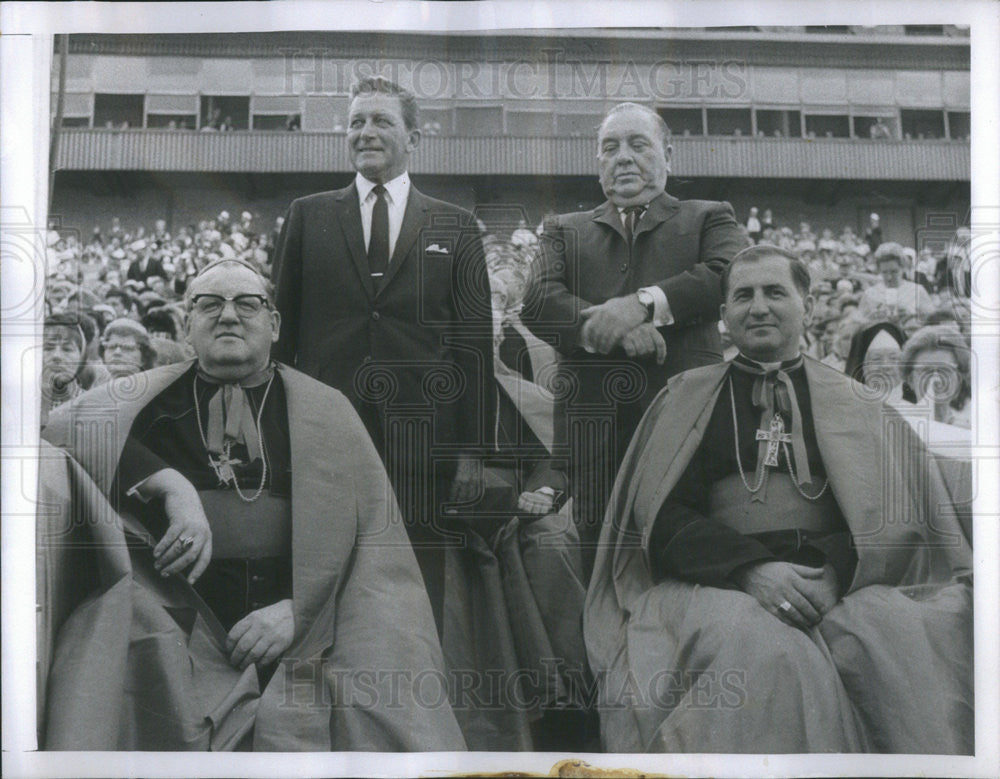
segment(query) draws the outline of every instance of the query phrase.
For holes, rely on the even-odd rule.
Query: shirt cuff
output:
[[[145,484],[154,474],[150,474],[135,484],[125,492],[126,496],[135,498],[139,500],[143,503],[149,503],[152,497],[143,495],[142,490]]]
[[[581,327],[579,335],[579,344],[587,353],[596,353],[596,349],[590,341],[589,328],[590,320],[588,319]]]
[[[653,298],[654,306],[654,310],[652,324],[656,327],[661,327],[674,324],[674,320],[666,294],[660,287],[655,285],[641,288],[637,291],[645,291]]]

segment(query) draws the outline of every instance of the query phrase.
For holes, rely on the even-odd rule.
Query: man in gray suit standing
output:
[[[588,573],[607,501],[619,464],[642,414],[670,376],[690,368],[721,361],[722,353],[718,327],[721,271],[745,244],[729,203],[676,199],[665,192],[672,151],[669,129],[656,111],[636,103],[622,103],[611,109],[600,126],[598,142],[599,179],[608,201],[590,211],[556,216],[547,221],[541,241],[541,257],[536,266],[522,319],[535,334],[551,342],[560,354],[556,418],[569,444],[570,491]]]
[[[444,585],[444,546],[458,538],[448,530],[447,506],[473,501],[480,493],[481,455],[492,447],[495,411],[490,290],[480,235],[471,212],[422,194],[409,182],[408,161],[420,140],[414,94],[381,77],[371,77],[353,86],[347,140],[356,178],[348,188],[295,199],[288,210],[275,252],[276,305],[284,323],[274,356],[342,391],[355,405],[387,467],[424,578],[440,630]]]

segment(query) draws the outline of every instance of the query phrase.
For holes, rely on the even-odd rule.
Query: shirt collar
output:
[[[788,360],[775,362],[761,362],[748,357],[742,353],[738,353],[738,359],[746,364],[757,366],[762,370],[767,372],[779,369],[786,370],[796,365],[801,358],[801,352],[794,357]]]
[[[620,216],[624,216],[626,209],[631,208],[638,208],[641,210],[639,211],[640,217],[644,215],[645,211],[649,209],[651,201],[644,204],[636,204],[632,206],[615,206]]]
[[[406,202],[410,185],[408,172],[404,171],[402,174],[384,184],[389,199],[395,206]],[[359,197],[359,203],[363,204],[368,198],[376,184],[357,172],[355,182]]]

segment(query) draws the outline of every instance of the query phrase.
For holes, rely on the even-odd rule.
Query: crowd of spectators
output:
[[[226,210],[215,217],[182,227],[171,235],[164,219],[156,219],[151,229],[141,226],[125,230],[118,218],[112,218],[110,228],[95,227],[89,237],[82,238],[74,232],[62,233],[51,224],[47,237],[44,355],[42,390],[44,419],[50,408],[113,376],[125,376],[156,366],[184,360],[192,354],[183,339],[185,315],[183,296],[189,278],[210,262],[228,257],[248,261],[269,275],[274,244],[281,226],[280,218],[269,231],[258,231],[251,213],[244,211],[234,220]]]
[[[846,225],[837,235],[831,227],[820,228],[818,235],[806,221],[796,227],[777,225],[771,211],[751,208],[745,223],[748,243],[771,243],[797,253],[810,272],[815,303],[811,324],[803,348],[807,354],[853,377],[894,404],[924,404],[936,422],[967,428],[971,425],[969,405],[971,393],[970,360],[971,236],[967,228],[959,228],[948,246],[939,252],[929,247],[914,248],[883,240],[880,215],[872,213],[861,236]]]
[[[768,242],[796,252],[810,271],[815,306],[804,352],[880,391],[892,402],[922,402],[933,408],[935,421],[969,428],[970,367],[969,230],[960,227],[947,251],[919,250],[883,241],[879,215],[872,214],[868,227],[860,236],[847,226],[838,232],[827,226],[816,232],[804,221],[795,228],[778,224],[770,209],[751,208],[744,225],[748,243]],[[188,279],[207,263],[224,258],[242,258],[270,274],[273,247],[281,227],[281,218],[268,230],[259,231],[249,211],[234,219],[224,210],[215,217],[169,232],[164,219],[126,231],[115,217],[107,231],[97,226],[86,240],[51,228],[48,235],[45,356],[43,380],[44,411],[106,379],[185,359],[191,354],[183,339],[185,313],[182,298]],[[484,244],[493,293],[494,337],[499,363],[529,381],[537,380],[524,343],[532,339],[518,317],[539,249],[539,231],[523,222],[515,228],[484,233]]]

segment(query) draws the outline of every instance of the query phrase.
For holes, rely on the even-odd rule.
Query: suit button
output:
[[[255,584],[259,584],[263,581],[263,577],[259,575],[255,575],[251,576],[251,582]]]
[[[363,359],[364,364],[365,363],[369,363],[373,360],[372,359],[371,355],[366,355]]]
[[[372,319],[374,320],[378,320],[380,319],[380,315],[378,311],[373,311],[372,314]]]
[[[628,263],[622,263],[620,266],[620,270],[623,274],[627,272],[629,267]]]

